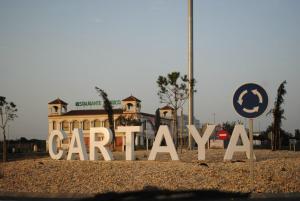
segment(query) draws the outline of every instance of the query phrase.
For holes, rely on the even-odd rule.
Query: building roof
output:
[[[162,110],[174,110],[174,108],[170,107],[172,106],[167,105],[159,109]]]
[[[145,113],[141,112],[138,114],[142,114],[141,115],[155,118],[155,115],[153,114]]]
[[[103,109],[94,109],[90,110],[72,110],[62,115],[63,116],[72,116],[89,115],[100,115],[107,114],[107,112]],[[114,109],[114,114],[122,114],[123,112],[123,110],[121,109]]]
[[[65,102],[58,98],[48,103],[49,104],[58,104],[67,105],[69,104]]]
[[[135,97],[131,95],[131,96],[128,97],[122,100],[123,101],[133,101],[142,102],[140,100]]]

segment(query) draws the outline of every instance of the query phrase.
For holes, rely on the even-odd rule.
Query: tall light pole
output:
[[[194,86],[193,69],[193,0],[188,0],[188,69],[189,89],[189,95],[188,114],[188,124],[191,125],[195,122],[193,120],[194,116],[194,94],[193,84]],[[189,131],[189,148],[192,149],[192,141],[191,134]]]
[[[213,113],[213,122],[215,126],[215,118],[216,120],[215,116],[216,118],[216,113]]]

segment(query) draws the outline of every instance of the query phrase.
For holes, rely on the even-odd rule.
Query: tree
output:
[[[158,77],[157,82],[159,89],[158,95],[161,103],[164,103],[173,107],[174,108],[173,121],[173,136],[176,147],[178,146],[178,127],[177,129],[178,122],[177,113],[178,109],[182,107],[188,98],[189,96],[188,88],[187,84],[190,82],[187,77],[187,75],[180,77],[180,72],[174,72],[167,74],[167,77],[161,76]],[[195,82],[193,79],[192,81],[192,85],[193,87]],[[194,88],[193,91],[195,92]]]
[[[96,90],[102,98],[104,103],[104,109],[107,113],[108,114],[109,128],[111,129],[113,137],[113,144],[116,144],[114,143],[115,141],[115,136],[114,121],[114,117],[113,106],[112,108],[111,102],[108,98],[108,97],[107,93],[103,90],[97,87],[95,87]]]
[[[271,109],[267,114],[267,115],[272,114],[273,116],[273,121],[272,126],[273,124],[272,133],[272,137],[271,141],[272,145],[272,151],[274,151],[281,148],[281,134],[280,134],[282,129],[281,127],[282,123],[282,119],[285,119],[284,115],[283,117],[284,111],[283,107],[282,109],[282,105],[284,102],[284,96],[286,93],[286,91],[285,86],[287,82],[285,81],[283,81],[280,85],[277,90],[277,95],[276,99],[274,103],[274,108]]]
[[[0,96],[0,114],[1,118],[0,127],[2,129],[3,139],[3,162],[6,162],[7,160],[7,154],[6,139],[6,135],[5,130],[6,132],[6,126],[7,126],[9,121],[13,121],[17,116],[17,110],[16,105],[12,102],[8,102],[6,101],[6,97]]]
[[[295,131],[294,135],[295,139],[300,140],[300,130],[299,129],[295,129]]]
[[[291,136],[293,136],[292,133],[290,133],[282,129],[280,131],[281,145],[286,146],[290,145],[289,144],[289,140],[294,138]]]
[[[236,122],[232,121],[234,122],[225,121],[227,122],[222,123],[222,128],[227,131],[231,136],[234,129]]]
[[[159,108],[157,108],[155,114],[155,137],[156,135],[156,134],[159,128],[161,123],[161,119],[160,112]]]
[[[121,116],[120,115],[116,121],[120,124],[118,125],[127,126],[141,126],[142,124],[141,120],[139,119],[134,118],[132,115],[128,117],[126,117],[122,115]]]
[[[273,129],[273,125],[272,124],[268,126],[265,131],[262,131],[261,134],[264,138],[266,140],[272,141],[271,140],[272,136],[269,134],[271,134]]]

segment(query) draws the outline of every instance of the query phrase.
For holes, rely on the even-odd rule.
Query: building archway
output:
[[[101,121],[97,119],[94,121],[94,127],[101,127]]]
[[[70,127],[69,126],[69,122],[65,120],[65,121],[62,122],[62,130],[67,131],[69,131]]]
[[[89,130],[90,128],[90,122],[88,120],[84,120],[83,123],[83,130]]]
[[[76,129],[74,128],[79,128],[80,126],[79,125],[79,121],[75,120],[72,122],[72,130]]]

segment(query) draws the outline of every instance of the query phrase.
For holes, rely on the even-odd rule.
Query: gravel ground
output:
[[[27,159],[0,164],[4,177],[0,178],[0,192],[28,192],[51,193],[94,193],[117,192],[135,191],[155,187],[160,189],[175,190],[216,190],[234,192],[249,192],[250,188],[249,169],[249,163],[244,153],[234,154],[234,161],[228,162],[223,162],[225,150],[207,150],[206,155],[207,161],[197,161],[197,151],[188,151],[184,150],[179,152],[180,161],[171,161],[169,154],[159,154],[156,161],[146,161],[150,152],[142,151],[136,151],[137,161],[125,161],[124,153],[118,152],[113,153],[116,160],[111,162],[107,162],[102,159],[98,161],[69,161],[65,160],[57,161],[49,158],[33,159]],[[255,165],[255,192],[269,193],[292,192],[300,192],[300,152],[284,151],[255,150],[255,154],[257,158]]]

